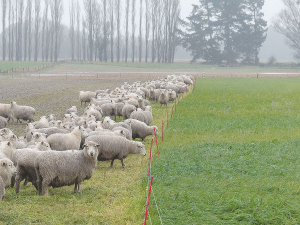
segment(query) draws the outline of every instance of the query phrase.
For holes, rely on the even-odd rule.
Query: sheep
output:
[[[113,124],[115,124],[115,121],[114,121],[107,116],[107,118],[106,116],[102,122],[102,127],[105,129],[109,129],[109,127]]]
[[[53,188],[72,185],[75,184],[74,191],[76,193],[81,193],[81,182],[91,178],[97,163],[98,150],[99,146],[97,143],[92,142],[88,142],[84,147],[82,151],[76,150],[72,150],[61,152],[52,151],[48,151],[44,152],[37,157],[34,164],[37,176],[37,180],[39,192],[40,196],[44,190],[45,195],[49,195],[49,186],[52,186]]]
[[[7,119],[1,116],[0,117],[0,129],[2,129],[6,127],[7,125],[7,121],[8,123]]]
[[[130,127],[130,130],[127,129],[121,126],[122,127],[115,127],[111,130],[114,131],[123,131],[123,134],[125,134],[125,138],[129,140],[132,140],[132,132]]]
[[[73,106],[67,110],[66,113],[67,114],[71,114],[73,111],[76,115],[78,113],[77,108],[76,106]]]
[[[79,126],[80,127],[76,127],[71,133],[65,134],[53,134],[47,137],[47,141],[50,145],[51,149],[58,151],[71,150],[79,150],[82,139],[84,139],[88,135],[85,129]]]
[[[12,160],[14,152],[13,148],[13,144],[11,142],[7,141],[2,141],[4,142],[0,142],[0,159],[7,158],[11,160]]]
[[[49,122],[46,116],[42,116],[41,118],[40,116],[40,120],[33,123],[35,129],[48,128],[49,126]]]
[[[176,98],[177,97],[176,92],[171,89],[169,89],[168,92],[169,97],[169,101],[174,101]]]
[[[135,106],[137,109],[139,104],[138,101],[138,99],[130,99],[128,100],[124,103],[129,104]]]
[[[88,137],[87,137],[85,141],[87,142],[90,141],[95,141],[95,138],[96,140],[98,136],[108,135],[111,136],[120,136],[126,138],[126,135],[124,131],[120,130],[113,131],[107,130],[103,130],[101,131],[94,131],[90,133]]]
[[[13,122],[14,120],[14,116],[13,112],[11,108],[11,104],[1,104],[0,102],[0,116],[5,117],[3,118],[8,118],[8,121],[10,121],[10,118]]]
[[[159,102],[162,108],[163,103],[167,108],[167,104],[169,101],[169,96],[167,90],[163,90],[160,95],[158,99]]]
[[[145,106],[145,110],[144,113],[147,117],[148,119],[146,123],[148,125],[150,125],[152,122],[153,121],[152,108],[151,106]]]
[[[139,97],[138,102],[138,107],[136,108],[141,108],[143,111],[145,109],[145,105],[144,100],[142,97]]]
[[[128,104],[125,104],[122,110],[123,120],[125,120],[129,118],[130,118],[131,113],[136,110],[136,107],[132,105]]]
[[[27,147],[34,144],[38,142],[47,142],[47,139],[46,134],[38,132],[32,132],[32,139],[31,141],[27,143]]]
[[[101,121],[102,117],[102,114],[97,110],[93,108],[91,108],[84,113],[85,116],[89,116],[91,115],[95,116],[96,120],[97,121]]]
[[[24,148],[28,145],[23,141],[20,141],[18,137],[16,135],[12,134],[5,136],[7,137],[6,140],[10,142],[11,144],[12,142],[13,148],[13,149]]]
[[[131,119],[135,119],[145,123],[148,125],[148,118],[144,112],[145,111],[135,111],[131,113],[130,118]]]
[[[19,121],[21,123],[20,119],[27,120],[30,122],[34,121],[35,109],[33,107],[27,106],[21,106],[17,105],[17,103],[13,101],[12,103],[11,101],[11,108],[16,119],[17,119],[17,123]]]
[[[96,97],[96,93],[95,92],[87,91],[80,91],[79,94],[79,99],[81,103],[82,106],[82,102],[84,102],[86,106],[86,102],[91,102],[91,99]]]
[[[56,120],[56,116],[53,114],[48,114],[50,115],[46,115],[48,116],[46,117],[48,121],[49,122],[55,120]]]
[[[42,141],[41,142],[37,142],[33,145],[26,146],[28,147],[26,148],[36,149],[34,150],[42,151],[46,151],[51,150],[51,148],[49,144],[49,143]]]
[[[132,137],[133,139],[137,138],[141,138],[143,142],[144,140],[145,142],[145,138],[150,135],[154,135],[154,128],[157,136],[158,130],[159,129],[155,126],[148,126],[143,122],[133,119],[128,119],[123,122],[129,124],[131,124],[132,133]]]
[[[116,108],[115,111],[115,119],[116,121],[116,117],[117,115],[120,119],[120,116],[123,116],[122,112],[123,108],[125,105],[123,102],[117,102],[119,103],[115,103]]]
[[[27,133],[26,134],[26,138],[27,142],[30,142],[32,138],[32,133],[34,132],[38,132],[46,134],[46,137],[50,136],[52,134],[58,133],[62,134],[71,133],[68,130],[64,129],[60,129],[56,127],[48,127],[50,128],[36,129],[28,129]]]
[[[2,200],[5,194],[5,188],[9,187],[9,186],[12,176],[16,173],[16,169],[13,163],[10,159],[6,158],[2,159],[0,159],[0,201]]]
[[[16,183],[15,192],[19,194],[19,190],[20,182],[26,178],[24,185],[26,185],[28,181],[32,183],[38,191],[37,181],[36,183],[37,177],[37,176],[34,165],[35,160],[43,151],[39,151],[36,149],[25,148],[27,149],[21,149],[15,150],[15,156],[13,161],[17,167],[17,173],[15,177],[15,181],[13,179],[11,182],[11,187],[13,187],[15,182],[15,185]]]
[[[140,154],[144,156],[146,155],[146,152],[145,147],[142,143],[128,140],[122,137],[114,136],[98,136],[95,142],[100,145],[99,146],[98,161],[102,161],[111,160],[111,167],[113,167],[113,163],[115,159],[117,159],[121,160],[122,166],[124,169],[125,165],[123,159],[127,157],[130,154]]]
[[[100,106],[100,109],[101,107],[103,113],[102,115],[103,117],[110,116],[110,117],[115,115],[116,107],[114,103],[107,103]]]

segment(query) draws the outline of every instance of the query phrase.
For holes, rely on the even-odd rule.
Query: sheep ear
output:
[[[33,135],[33,132],[30,133]]]
[[[10,146],[11,144],[11,142],[8,142],[7,145]]]
[[[41,144],[43,145],[44,143],[42,140]]]
[[[2,166],[6,166],[7,163],[4,161],[2,162],[1,163]]]
[[[82,147],[84,148],[88,146],[84,144]]]

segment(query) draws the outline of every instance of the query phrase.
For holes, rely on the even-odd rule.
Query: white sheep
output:
[[[150,135],[154,135],[154,129],[156,133],[156,135],[158,134],[158,130],[157,126],[148,126],[145,123],[138,120],[132,119],[128,119],[123,122],[129,124],[131,124],[132,133],[132,137],[133,139],[137,138],[141,138],[144,142],[145,140],[145,138]]]
[[[1,116],[0,117],[0,129],[2,129],[6,127],[7,125],[7,119]]]
[[[122,110],[123,120],[125,120],[129,118],[130,118],[131,113],[136,110],[136,107],[132,105],[128,104],[125,104]]]
[[[96,97],[96,93],[95,92],[87,91],[80,91],[79,94],[79,99],[81,103],[81,106],[83,101],[86,105],[86,102],[91,102],[91,99]]]
[[[123,167],[125,167],[123,160],[125,158],[130,154],[140,154],[144,156],[146,155],[146,152],[145,147],[142,143],[128,140],[122,137],[114,136],[98,136],[95,140],[95,142],[100,145],[99,146],[98,161],[102,161],[111,160],[111,168],[113,165],[113,163],[115,159],[117,159],[121,160],[122,166]]]
[[[59,151],[70,150],[79,150],[82,139],[86,138],[88,134],[87,133],[85,129],[79,126],[80,127],[76,127],[71,133],[63,134],[53,134],[47,137],[47,141],[50,145],[51,149]]]
[[[16,172],[16,169],[13,163],[10,159],[4,158],[5,159],[0,159],[0,201],[2,200],[5,194],[5,187],[6,189],[9,185],[12,177]]]
[[[5,117],[3,118],[8,118],[8,122],[11,118],[12,121],[14,121],[14,117],[13,112],[11,108],[11,104],[1,104],[0,102],[0,116]]]
[[[162,108],[162,105],[166,106],[166,108],[169,101],[169,95],[167,90],[162,90],[160,95],[158,99],[159,103],[161,106]]]
[[[48,151],[44,152],[37,157],[35,161],[35,168],[37,176],[37,180],[40,196],[44,192],[47,196],[49,193],[49,186],[52,186],[53,188],[72,185],[75,184],[74,191],[76,193],[81,193],[81,182],[91,178],[94,170],[97,164],[98,149],[99,145],[93,142],[88,142],[84,147],[82,151],[76,150],[72,150],[60,152],[54,151]]]
[[[21,122],[20,119],[27,120],[30,122],[34,121],[35,109],[33,107],[29,106],[21,106],[17,105],[17,103],[13,101],[12,103],[11,101],[11,108],[13,112],[14,117],[18,120],[17,121]]]
[[[11,160],[12,160],[14,152],[13,148],[13,144],[11,142],[7,141],[2,141],[4,142],[0,142],[0,159],[7,158]]]

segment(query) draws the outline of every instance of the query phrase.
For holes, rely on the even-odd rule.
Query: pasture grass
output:
[[[177,111],[164,134],[164,142],[160,144],[160,156],[155,159],[152,165],[152,173],[154,177],[153,189],[160,211],[163,224],[300,224],[300,184],[299,180],[300,158],[299,118],[300,106],[300,81],[296,79],[197,79],[195,91],[178,104]],[[150,216],[153,224],[160,224],[158,215],[152,194],[150,204]],[[148,180],[144,179],[145,186]]]
[[[0,68],[2,72],[5,71],[17,68],[25,68],[38,67],[46,64],[50,64],[50,62],[44,62],[36,61],[38,62],[30,61],[0,61]]]

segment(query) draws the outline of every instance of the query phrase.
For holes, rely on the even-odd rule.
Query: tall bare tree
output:
[[[71,60],[74,61],[75,55],[75,18],[76,20],[75,15],[76,11],[75,10],[75,2],[73,1],[72,0],[69,7],[70,23],[69,33],[71,48]]]
[[[80,7],[78,1],[77,2],[77,11],[76,9],[77,13],[76,15],[77,19],[77,59],[78,61],[81,60],[81,50],[80,45],[81,47],[80,32]]]
[[[42,24],[43,22],[42,29],[42,61],[47,61],[48,59],[48,45],[49,47],[48,40],[49,42],[48,33],[48,29],[49,31],[48,24],[48,14],[49,4],[49,0],[44,0],[44,12],[43,19]]]
[[[143,0],[140,0],[140,14],[139,29],[139,61],[141,64],[142,56],[142,25],[143,9]]]
[[[107,17],[107,4],[106,0],[103,0],[103,49],[104,61],[107,62],[107,19],[106,21]]]
[[[110,50],[111,63],[112,62],[114,61],[114,26],[115,24],[114,19],[115,3],[117,3],[113,0],[109,1],[110,5],[109,3],[110,15],[110,47],[111,45]]]
[[[37,61],[38,57],[40,41],[39,42],[40,34],[40,8],[41,10],[40,0],[35,0],[35,8],[34,12],[35,16],[34,39],[34,61]]]
[[[93,60],[93,52],[94,48],[93,41],[93,31],[94,17],[94,13],[95,1],[93,0],[85,0],[84,4],[85,8],[86,17],[86,21],[88,29],[88,43],[89,49],[88,60],[91,61]]]
[[[28,12],[27,10],[28,16],[28,60],[31,61],[32,45],[32,0],[27,0],[27,6],[28,4],[27,8]]]
[[[19,26],[18,25],[18,0],[16,0],[15,3],[15,60],[18,61],[19,59],[19,49],[18,34],[19,34],[18,31]]]
[[[24,37],[23,41],[24,45],[23,51],[24,49],[23,54],[23,60],[26,61],[27,59],[27,48],[28,32],[28,3],[27,6],[25,10],[25,14],[24,27],[23,25],[24,29],[23,28],[24,32]]]
[[[121,11],[121,7],[120,0],[116,0],[116,15],[117,13],[116,17],[118,18],[116,18],[117,22],[116,20],[117,26],[116,25],[117,32],[117,62],[121,61],[120,60],[120,37],[121,39],[120,32],[120,25]]]
[[[152,16],[151,14],[152,20],[152,48],[151,52],[152,58],[152,63],[156,62],[155,61],[156,55],[156,45],[155,47],[156,41],[156,28],[157,24],[156,26],[157,18],[157,1],[159,0],[152,0],[151,9]]]
[[[147,64],[148,60],[148,55],[149,43],[150,27],[151,14],[150,11],[150,0],[145,0],[145,9],[146,13],[145,26],[145,61]]]
[[[6,27],[6,13],[7,7],[6,0],[2,0],[2,25],[3,23],[2,38],[3,49],[2,58],[4,62],[6,58],[6,31],[5,33]]]
[[[52,0],[52,6],[54,21],[54,61],[57,62],[59,53],[60,52],[60,48],[62,36],[62,26],[61,22],[63,13],[63,5],[62,0]]]
[[[11,24],[12,26],[11,21],[11,15],[12,11],[11,13],[12,10],[11,1],[9,1],[9,5],[8,8],[9,6],[8,19],[8,33],[9,31],[8,38],[8,55],[9,61],[13,61],[12,60],[11,54],[12,56],[11,47],[11,26],[12,28]]]
[[[87,52],[86,49],[87,51],[86,46],[86,23],[83,17],[82,19],[82,46],[83,60],[86,61],[86,54]]]
[[[20,1],[19,6],[19,13],[18,30],[18,46],[19,50],[18,53],[18,57],[19,61],[22,61],[22,39],[23,41],[22,36],[23,32],[22,27],[23,29],[23,17],[24,5],[24,1]]]
[[[135,58],[135,20],[136,12],[135,7],[136,9],[135,5],[136,6],[135,2],[137,1],[133,0],[132,1],[132,62],[134,62]]]
[[[129,10],[130,0],[126,0],[126,11],[125,18],[126,16],[125,21],[126,25],[125,32],[125,62],[127,62],[128,52],[128,33],[129,29],[128,31],[129,15]]]

